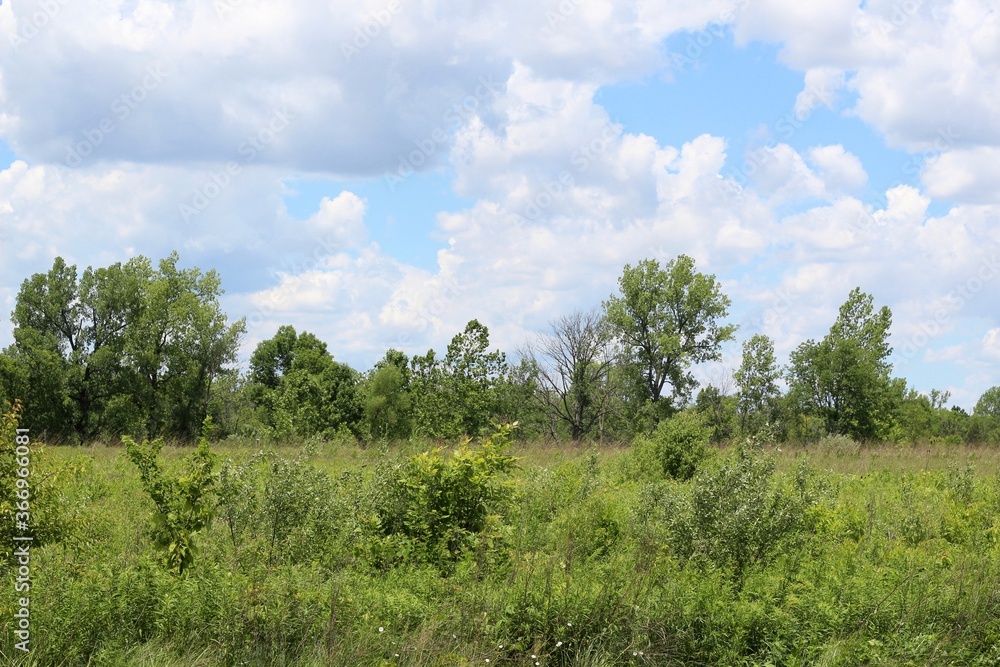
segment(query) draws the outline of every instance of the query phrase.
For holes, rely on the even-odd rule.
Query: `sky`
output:
[[[892,310],[893,372],[919,391],[949,390],[953,404],[968,408],[1000,379],[1000,0],[823,0],[509,0],[505,2],[249,0],[3,0],[0,17],[0,347],[12,343],[10,315],[21,282],[61,257],[82,271],[144,255],[156,261],[176,249],[183,265],[219,271],[227,315],[248,320],[241,358],[285,323],[317,334],[337,359],[364,371],[393,346],[411,354],[440,349],[474,317],[489,327],[493,344],[510,354],[559,315],[597,307],[614,292],[625,263],[690,255],[700,271],[715,275],[732,301],[728,320],[740,327],[720,362],[698,368],[701,381],[729,387],[743,341],[758,332],[772,337],[782,363],[799,343],[825,335],[852,288],[859,287]]]

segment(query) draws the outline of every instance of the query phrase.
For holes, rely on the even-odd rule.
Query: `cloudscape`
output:
[[[1000,5],[996,0],[833,0],[811,3],[788,0],[512,0],[505,2],[126,0],[94,3],[63,0],[0,3],[0,348],[13,341],[10,316],[21,281],[62,257],[82,270],[145,255],[155,261],[176,249],[182,265],[219,271],[229,319],[247,318],[242,358],[285,323],[317,334],[337,359],[364,370],[392,346],[411,353],[441,348],[474,317],[489,327],[493,344],[510,352],[559,314],[598,305],[612,293],[625,263],[687,255],[719,279],[733,303],[729,321],[740,326],[722,362],[698,370],[705,383],[736,368],[740,342],[759,331],[773,338],[781,362],[801,341],[824,336],[854,286],[892,310],[893,371],[921,391],[950,390],[953,403],[969,409],[1000,374]]]

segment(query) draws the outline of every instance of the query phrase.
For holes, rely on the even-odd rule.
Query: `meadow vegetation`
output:
[[[456,449],[413,440],[374,447],[320,441],[263,450],[230,442],[192,449],[145,443],[45,448],[36,459],[35,477],[54,481],[40,503],[37,531],[45,537],[32,559],[31,611],[33,650],[27,657],[15,653],[9,624],[0,633],[4,662],[16,665],[612,665],[996,664],[1000,656],[1000,490],[997,449],[945,446],[863,446],[843,437],[789,449],[751,438],[729,447],[707,446],[708,427],[693,421],[630,447],[514,443],[509,425]],[[15,602],[12,586],[3,587],[0,617],[11,618]]]
[[[230,323],[219,307],[220,281],[214,272],[178,268],[173,254],[156,267],[144,257],[82,274],[58,259],[51,270],[23,282],[13,317],[15,343],[0,354],[0,565],[14,582],[18,472],[15,428],[31,433],[30,486],[32,544],[30,592],[31,652],[17,651],[12,620],[24,594],[5,584],[0,591],[0,661],[24,666],[209,665],[1000,665],[1000,386],[985,391],[971,413],[948,405],[947,391],[919,392],[892,374],[891,313],[858,288],[851,292],[825,337],[803,342],[780,368],[771,339],[759,332],[745,339],[733,386],[698,386],[694,366],[716,360],[739,330],[725,321],[730,303],[714,276],[698,273],[690,257],[626,265],[616,291],[594,311],[564,316],[526,343],[515,364],[490,346],[488,327],[473,319],[441,355],[390,351],[364,374],[337,360],[315,335],[285,326],[255,347],[245,374],[233,366],[245,323]]]

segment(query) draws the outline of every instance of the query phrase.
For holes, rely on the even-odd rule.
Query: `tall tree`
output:
[[[692,365],[721,358],[721,344],[733,338],[736,326],[722,324],[731,302],[713,276],[696,272],[694,259],[682,254],[661,268],[657,260],[644,260],[634,267],[626,265],[619,281],[619,294],[611,296],[604,304],[607,319],[625,349],[628,361],[642,377],[647,391],[647,398],[655,404],[664,403],[669,410],[675,402],[687,400],[697,383],[690,369]]]
[[[71,432],[83,440],[108,427],[106,406],[114,397],[132,392],[134,373],[124,362],[124,348],[129,327],[134,326],[144,307],[142,300],[147,272],[144,258],[137,258],[124,265],[118,263],[106,268],[86,269],[78,282],[76,266],[68,266],[62,258],[56,258],[50,272],[36,274],[22,284],[12,317],[15,327],[15,358],[23,360],[28,384],[33,387],[47,386],[48,396],[43,398],[34,390],[34,401],[29,399],[29,411],[37,410],[56,432],[67,434]]]
[[[225,366],[235,361],[240,340],[245,331],[245,319],[229,325],[219,303],[222,292],[220,279],[214,270],[203,273],[198,268],[178,269],[179,256],[175,252],[160,262],[146,284],[142,314],[129,329],[125,354],[142,379],[141,405],[147,413],[150,433],[171,433],[193,438],[197,436],[206,413],[213,381]]]
[[[243,327],[242,321],[228,327],[217,301],[219,282],[213,271],[202,277],[198,269],[176,272],[176,253],[155,272],[144,256],[99,269],[87,268],[77,280],[77,269],[57,257],[50,272],[36,274],[22,284],[12,316],[15,343],[5,354],[7,360],[1,382],[20,382],[31,420],[56,433],[87,439],[103,431],[114,433],[133,432],[148,427],[150,431],[193,435],[204,416],[213,380],[234,359]]]
[[[610,411],[611,403],[607,395],[613,390],[608,378],[615,359],[612,331],[598,311],[586,312],[577,311],[569,315],[559,317],[551,322],[549,331],[530,340],[523,355],[537,367],[537,395],[550,417],[553,435],[558,437],[558,423],[567,426],[571,439],[579,440],[587,436]]]
[[[872,440],[886,437],[891,429],[894,415],[905,390],[905,385],[890,378],[891,366],[888,360],[892,350],[888,342],[892,316],[887,306],[875,311],[872,297],[856,287],[841,307],[838,318],[822,341],[805,340],[790,356],[790,366],[787,372],[790,398],[800,411],[818,416],[829,433],[842,434],[861,440]]]
[[[433,437],[454,438],[463,435],[476,435],[489,425],[490,420],[499,417],[502,409],[502,387],[509,377],[509,370],[505,354],[498,350],[489,352],[489,330],[477,320],[471,320],[463,331],[453,338],[443,359],[438,358],[433,350],[422,356],[415,356],[411,362],[411,393],[414,403],[414,426],[419,433]]]
[[[273,338],[260,342],[251,357],[248,391],[258,408],[258,414],[265,427],[276,437],[325,435],[330,436],[346,430],[358,436],[365,406],[360,391],[360,375],[347,365],[334,360],[325,343],[309,332],[298,334],[292,326],[281,326]]]
[[[773,344],[768,336],[761,334],[756,334],[743,344],[741,367],[733,374],[739,391],[738,408],[741,430],[745,433],[754,432],[765,423],[772,420],[776,400],[780,394],[777,382],[781,376],[777,363]]]

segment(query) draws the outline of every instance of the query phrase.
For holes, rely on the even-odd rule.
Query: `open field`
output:
[[[1000,648],[1000,449],[934,446],[797,446],[714,449],[691,481],[670,480],[641,447],[513,444],[508,452],[520,458],[507,488],[500,473],[490,507],[494,515],[477,534],[463,536],[458,550],[439,549],[411,530],[404,539],[387,531],[393,481],[416,473],[406,462],[428,445],[410,443],[391,447],[332,444],[277,448],[271,456],[255,457],[252,446],[212,445],[220,460],[242,465],[243,492],[223,503],[213,495],[213,522],[200,534],[193,564],[183,575],[169,569],[150,536],[153,505],[123,447],[49,448],[36,456],[36,476],[58,472],[50,542],[31,551],[31,652],[26,659],[12,649],[15,592],[5,584],[0,604],[5,665],[526,665],[709,664],[714,665],[997,664]],[[192,448],[164,448],[159,457],[179,475]]]

